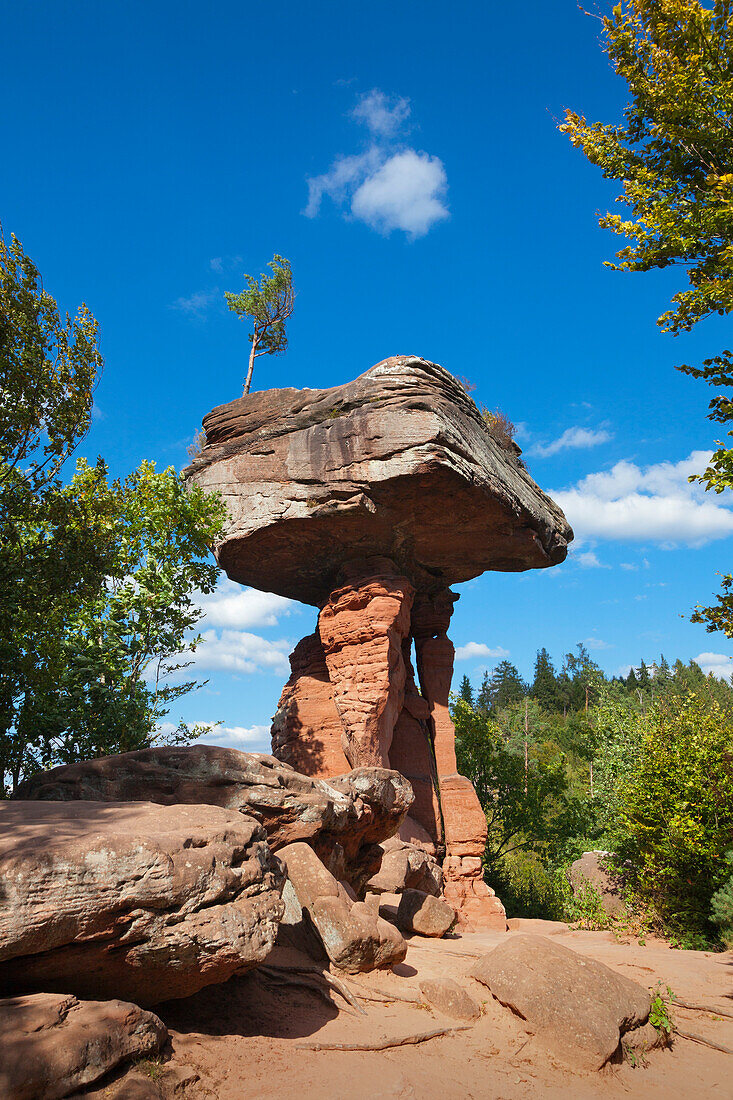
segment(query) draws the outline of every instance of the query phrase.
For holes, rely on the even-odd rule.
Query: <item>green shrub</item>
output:
[[[546,869],[536,854],[518,849],[503,858],[496,873],[489,878],[505,906],[508,918],[514,917],[563,920],[563,898],[555,875]]]
[[[723,888],[730,872],[724,856],[733,836],[733,769],[730,752],[733,736],[728,716],[716,701],[691,693],[681,697],[667,697],[650,712],[634,770],[624,778],[619,791],[618,814],[614,827],[613,847],[628,870],[629,884],[634,894],[661,918],[666,928],[687,942],[705,943],[714,932],[711,916],[712,896]]]

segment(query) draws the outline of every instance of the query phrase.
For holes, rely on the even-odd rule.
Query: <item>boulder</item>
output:
[[[281,914],[282,869],[269,849],[263,826],[237,812],[213,806],[163,806],[145,803],[58,802],[0,802],[0,986],[9,993],[38,991],[71,993],[92,999],[118,996],[146,1005],[191,994],[262,962],[274,943]]]
[[[167,1030],[158,1017],[132,1004],[117,1000],[104,1002],[82,1001],[69,994],[38,993],[0,999],[0,1096],[9,1100],[56,1100],[94,1083],[125,1062],[157,1054],[168,1039]]]
[[[356,973],[390,966],[404,960],[407,948],[405,942],[396,928],[384,920],[365,903],[354,901],[348,890],[331,875],[308,845],[296,842],[280,850],[278,855],[287,870],[285,926],[301,927],[305,940],[315,932],[331,962],[347,972]]]
[[[480,1007],[467,991],[451,978],[424,979],[420,984],[421,991],[426,1000],[440,1012],[454,1019],[470,1022],[477,1020],[481,1015]]]
[[[295,841],[306,840],[335,871],[358,887],[378,869],[381,857],[377,844],[397,832],[413,800],[410,785],[399,773],[379,768],[361,768],[327,782],[302,775],[274,757],[207,745],[179,747],[163,746],[62,766],[35,775],[20,785],[17,798],[57,801],[82,800],[111,802],[146,801],[164,805],[205,804],[238,811],[262,823],[273,851]]]
[[[621,1055],[621,1040],[625,1033],[646,1023],[650,1009],[650,993],[637,983],[616,973],[602,963],[579,954],[551,940],[536,935],[515,935],[476,962],[470,975],[489,988],[498,1001],[523,1018],[550,1051],[573,1068],[595,1070]]]
[[[549,566],[564,560],[572,533],[560,509],[540,491],[519,458],[519,448],[495,436],[459,382],[440,366],[418,357],[401,355],[384,360],[350,383],[327,390],[280,389],[252,393],[215,409],[204,418],[206,447],[185,473],[202,488],[221,492],[228,505],[227,528],[215,554],[231,579],[321,607],[338,586],[342,567],[355,558],[387,556],[413,581],[436,580],[445,586],[473,578],[488,569],[514,571]]]
[[[386,893],[401,893],[406,889],[416,889],[435,896],[440,896],[443,883],[443,876],[441,868],[435,857],[421,847],[401,840],[396,836],[380,844],[382,852],[380,869],[366,884],[367,890],[375,894]]]
[[[610,871],[606,865],[606,860],[612,854],[605,851],[595,850],[584,853],[572,863],[568,871],[568,876],[575,896],[580,895],[589,885],[599,895],[605,912],[611,917],[622,917],[626,909],[620,890],[620,876]]]
[[[414,889],[402,891],[397,912],[397,925],[402,931],[416,933],[423,936],[439,938],[445,935],[455,922],[456,913],[445,899],[430,895]]]

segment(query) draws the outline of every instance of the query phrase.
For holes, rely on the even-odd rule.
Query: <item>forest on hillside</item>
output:
[[[638,933],[654,930],[687,947],[707,947],[729,941],[733,930],[733,863],[728,851],[733,830],[733,756],[730,751],[730,730],[733,719],[733,689],[729,682],[706,673],[694,662],[666,661],[631,668],[626,677],[607,677],[582,645],[565,655],[557,672],[546,647],[537,652],[532,683],[525,682],[515,666],[505,659],[476,686],[464,675],[452,702],[459,769],[472,779],[490,825],[485,860],[487,878],[506,903],[509,915],[578,920],[590,927],[614,926],[592,886],[579,894],[571,889],[567,867],[586,850],[603,850],[612,853],[608,860],[622,887],[629,927]]]

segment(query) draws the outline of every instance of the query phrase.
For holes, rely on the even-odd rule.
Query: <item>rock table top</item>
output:
[[[381,556],[390,558],[421,588],[439,587],[471,579],[487,570],[518,571],[557,564],[565,558],[572,532],[560,508],[540,490],[519,458],[519,447],[494,435],[458,381],[440,366],[413,356],[394,356],[378,364],[352,382],[326,390],[279,389],[256,392],[213,410],[205,417],[206,447],[186,472],[189,480],[208,490],[219,490],[228,505],[227,533],[217,549],[218,561],[233,580],[321,607],[350,562]]]

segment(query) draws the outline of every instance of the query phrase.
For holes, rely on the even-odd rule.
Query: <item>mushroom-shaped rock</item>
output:
[[[216,555],[231,579],[321,607],[337,584],[342,566],[357,558],[388,556],[409,576],[440,580],[445,586],[470,579],[488,570],[517,571],[557,564],[565,558],[572,532],[561,510],[539,489],[520,460],[518,447],[498,441],[459,382],[441,366],[411,355],[385,359],[352,382],[326,390],[281,389],[258,392],[216,408],[203,419],[207,445],[187,473],[202,488],[220,491],[228,505],[227,531]]]
[[[383,360],[351,383],[328,390],[275,390],[252,394],[215,409],[204,420],[206,446],[186,473],[191,483],[223,494],[229,517],[216,556],[231,579],[320,607],[317,630],[297,645],[272,729],[273,754],[310,776],[329,777],[360,767],[392,768],[408,778],[415,800],[400,832],[405,843],[442,860],[442,890],[463,928],[506,928],[504,908],[481,877],[487,819],[469,780],[458,774],[449,701],[454,654],[447,632],[456,596],[448,587],[489,570],[515,571],[552,566],[564,560],[572,533],[561,510],[537,487],[521,460],[518,446],[492,429],[458,381],[439,365],[411,355]]]

